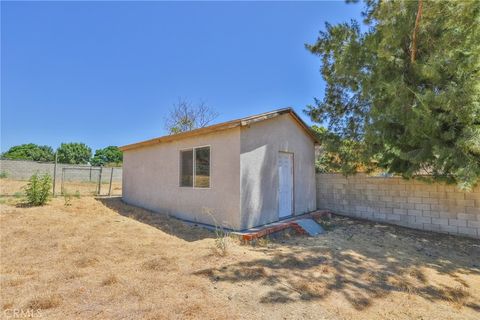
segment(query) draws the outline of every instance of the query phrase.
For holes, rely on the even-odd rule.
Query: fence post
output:
[[[61,193],[63,196],[64,192],[64,188],[65,172],[65,168],[62,168],[62,174],[61,189]]]
[[[109,191],[108,195],[111,196],[112,182],[113,177],[113,173],[114,167],[111,168],[110,182],[109,187]]]
[[[101,186],[102,176],[103,167],[101,165],[100,170],[99,177],[98,186],[98,190],[97,195],[100,195],[101,190]]]
[[[53,175],[53,197],[55,197],[56,179],[57,164],[58,156],[57,158],[57,153],[56,151],[55,156],[54,170]]]

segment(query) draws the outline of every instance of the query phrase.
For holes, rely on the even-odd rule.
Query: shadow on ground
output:
[[[164,214],[154,212],[127,204],[122,201],[121,197],[99,197],[95,199],[107,207],[121,215],[149,225],[158,229],[168,234],[182,239],[189,242],[196,241],[208,238],[213,238],[214,234],[210,231],[205,229],[189,225],[179,220]]]
[[[195,272],[196,275],[209,277],[213,281],[224,281],[235,283],[249,281],[258,282],[270,288],[269,292],[260,299],[260,303],[287,303],[297,301],[325,299],[334,293],[341,294],[356,310],[364,310],[373,304],[376,299],[385,297],[394,292],[403,292],[421,297],[430,301],[443,300],[451,303],[457,308],[466,307],[480,312],[480,297],[474,296],[472,292],[478,293],[465,279],[472,275],[480,276],[480,242],[475,240],[411,230],[405,228],[383,225],[340,217],[333,217],[332,231],[318,238],[295,238],[272,244],[270,248],[264,250],[265,258],[234,263],[218,268],[208,268]],[[450,278],[445,282],[444,276]],[[430,277],[436,277],[434,282]]]

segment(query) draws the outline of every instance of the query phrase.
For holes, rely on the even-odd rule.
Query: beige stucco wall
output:
[[[278,201],[277,197],[278,185],[278,177],[277,158],[279,151],[290,152],[294,154],[294,206],[296,215],[316,210],[316,205],[314,161],[314,142],[288,113],[269,120],[257,122],[249,127],[241,127],[240,167],[241,209],[242,214],[241,223],[242,229],[261,225],[278,220]]]
[[[208,134],[126,151],[124,152],[123,169],[123,198],[125,202],[159,212],[173,215],[188,220],[214,225],[212,218],[204,212],[209,211],[214,215],[218,223],[230,228],[240,229],[240,161],[239,157],[240,149],[240,129],[236,128]],[[179,165],[180,149],[211,145],[211,181],[209,189],[199,189],[179,187]]]

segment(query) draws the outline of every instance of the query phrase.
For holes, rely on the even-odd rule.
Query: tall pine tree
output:
[[[364,18],[365,29],[356,21],[334,25],[326,24],[326,31],[322,32],[314,45],[307,45],[308,50],[322,59],[321,73],[326,82],[324,99],[315,99],[315,104],[307,107],[306,112],[315,122],[328,124],[329,131],[340,138],[358,142],[362,154],[354,159],[362,158],[366,162],[372,162],[391,173],[410,178],[427,174],[435,180],[443,180],[454,183],[465,189],[471,188],[480,178],[480,1],[382,1],[366,0]]]

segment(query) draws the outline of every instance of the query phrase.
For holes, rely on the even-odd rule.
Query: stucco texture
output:
[[[241,229],[258,226],[278,220],[278,172],[277,159],[279,152],[288,152],[293,153],[294,163],[294,215],[297,215],[316,210],[316,187],[314,165],[314,140],[305,133],[304,129],[297,124],[288,113],[272,119],[258,122],[248,127],[242,127],[241,132],[240,162],[241,216]]]
[[[158,212],[169,214],[183,219],[212,225],[216,224],[235,229],[240,229],[240,182],[239,178],[240,168],[240,128],[232,129],[183,139],[142,148],[124,151],[123,192],[123,200],[128,203]],[[180,151],[181,149],[210,145],[211,169],[210,188],[179,187],[179,173]]]

